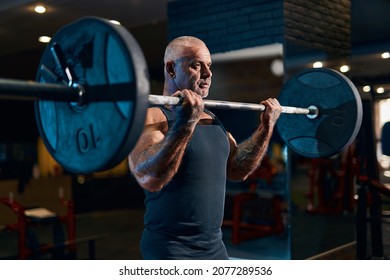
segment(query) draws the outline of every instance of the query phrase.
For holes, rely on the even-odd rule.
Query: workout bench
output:
[[[25,187],[23,192],[19,194],[18,187],[19,184],[17,180],[8,180],[0,182],[0,223],[6,231],[18,232],[18,259],[38,258],[42,254],[50,252],[53,254],[53,258],[63,258],[65,252],[60,252],[60,243],[64,243],[63,250],[65,247],[68,251],[68,257],[76,257],[76,244],[72,241],[76,240],[75,219],[71,188],[71,177],[58,177],[60,178],[40,179],[32,179]],[[52,226],[53,242],[41,244],[37,235],[35,234],[34,229],[45,226]],[[66,225],[66,238],[62,229],[62,225]]]

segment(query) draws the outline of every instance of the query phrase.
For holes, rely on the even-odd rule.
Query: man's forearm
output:
[[[158,191],[171,180],[179,168],[184,154],[185,149],[191,137],[194,128],[193,125],[189,125],[181,126],[175,125],[166,133],[164,140],[151,146],[140,154],[133,172],[137,178],[142,187],[150,191]]]
[[[269,142],[272,135],[272,129],[260,126],[258,130],[248,139],[238,145],[236,153],[230,162],[229,173],[229,177],[236,180],[243,180],[253,172],[260,164],[267,152]]]

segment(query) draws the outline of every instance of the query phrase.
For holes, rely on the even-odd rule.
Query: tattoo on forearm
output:
[[[179,167],[186,145],[191,134],[182,130],[177,131],[173,129],[166,134],[165,140],[150,147],[139,155],[138,165],[136,170],[138,174],[146,174],[150,177],[157,178],[164,182],[169,181],[171,177],[175,174]]]
[[[263,158],[267,151],[268,145],[268,140],[266,136],[262,132],[255,138],[263,140],[261,142],[253,140],[252,137],[247,140],[243,142],[238,146],[237,153],[235,159],[235,163],[238,168],[244,172],[250,173],[256,169]]]

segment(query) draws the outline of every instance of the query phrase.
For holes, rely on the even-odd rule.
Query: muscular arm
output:
[[[233,138],[231,136],[230,139],[231,151],[228,163],[228,178],[232,180],[244,180],[260,165],[263,158],[267,152],[269,141],[272,135],[272,130],[266,129],[265,130],[261,125],[258,130],[248,139],[237,146]]]
[[[244,180],[260,165],[262,160],[266,154],[276,121],[279,117],[281,110],[279,103],[274,99],[269,99],[262,102],[266,106],[266,110],[262,114],[261,119],[261,123],[257,130],[252,135],[249,139],[237,145],[233,138],[229,133],[229,138],[231,149],[228,161],[227,172],[228,178],[232,180]]]
[[[200,96],[188,90],[184,90],[180,93],[183,99],[182,105],[175,107],[175,120],[169,131],[165,117],[159,108],[149,108],[147,114],[145,128],[136,146],[128,157],[130,169],[140,185],[145,189],[151,192],[155,192],[161,190],[172,178],[177,172],[181,163],[186,147],[192,136],[195,128],[200,118],[204,108],[203,102]]]
[[[177,171],[179,167],[186,147],[192,135],[195,125],[193,124],[181,124],[177,122],[165,133],[163,123],[155,123],[151,114],[153,109],[149,109],[147,117],[145,129],[140,138],[136,146],[129,156],[129,163],[130,169],[140,185],[145,189],[152,192],[159,191],[163,186],[169,182]]]

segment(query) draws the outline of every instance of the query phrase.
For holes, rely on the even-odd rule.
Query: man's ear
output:
[[[170,61],[166,63],[166,70],[169,75],[173,78],[175,77],[175,71],[174,66],[175,68],[175,63],[172,61]]]

